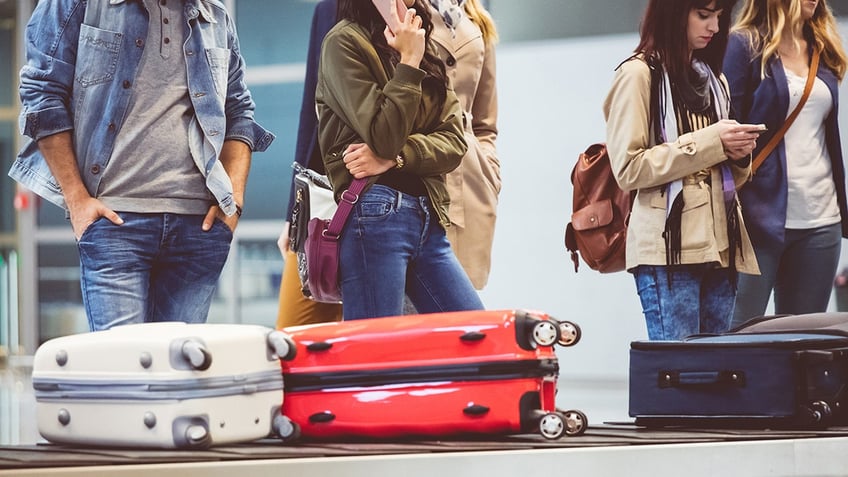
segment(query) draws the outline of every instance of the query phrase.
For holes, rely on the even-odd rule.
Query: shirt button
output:
[[[122,84],[123,88],[125,89],[129,89],[131,86],[131,82],[128,80],[124,80]]]
[[[90,170],[92,174],[96,175],[99,174],[100,170],[100,166],[96,164],[92,166]]]
[[[116,126],[113,122],[108,125],[108,131],[113,132],[116,130]]]
[[[163,18],[163,23],[165,24],[169,24],[169,19],[167,18]]]
[[[160,4],[162,5],[166,5],[167,4],[167,0],[160,0]]]
[[[140,38],[139,38],[135,40],[135,43],[137,47],[143,47],[144,43],[144,40]]]
[[[447,66],[452,67],[456,64],[456,60],[453,56],[449,56],[445,62]]]
[[[166,37],[163,41],[165,44],[169,44],[170,43],[170,39]]]

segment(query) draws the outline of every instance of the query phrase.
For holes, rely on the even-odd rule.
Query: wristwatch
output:
[[[401,155],[397,155],[395,159],[396,163],[395,169],[402,169],[405,165],[405,160]]]

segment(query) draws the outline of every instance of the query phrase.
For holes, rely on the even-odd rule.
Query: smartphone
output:
[[[766,125],[764,124],[760,124],[758,128],[755,132],[761,135],[762,134],[768,131],[768,129]]]
[[[403,0],[371,0],[377,9],[389,28],[392,32],[396,31],[399,20],[401,20],[405,17],[407,9]],[[396,17],[392,15],[393,8],[396,13]]]

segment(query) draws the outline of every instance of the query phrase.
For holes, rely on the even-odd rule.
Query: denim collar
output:
[[[193,19],[199,17],[209,23],[215,24],[217,22],[205,3],[199,0],[185,0],[185,11],[187,19]],[[110,5],[118,5],[126,2],[128,0],[109,0]]]

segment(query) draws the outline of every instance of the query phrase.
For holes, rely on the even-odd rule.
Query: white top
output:
[[[835,224],[841,221],[832,174],[830,157],[826,146],[825,133],[825,121],[832,109],[832,97],[825,83],[816,77],[810,95],[795,121],[787,131],[784,137],[787,164],[788,198],[786,229],[806,229]],[[787,117],[799,103],[805,87],[806,77],[800,77],[785,68],[790,96]]]

